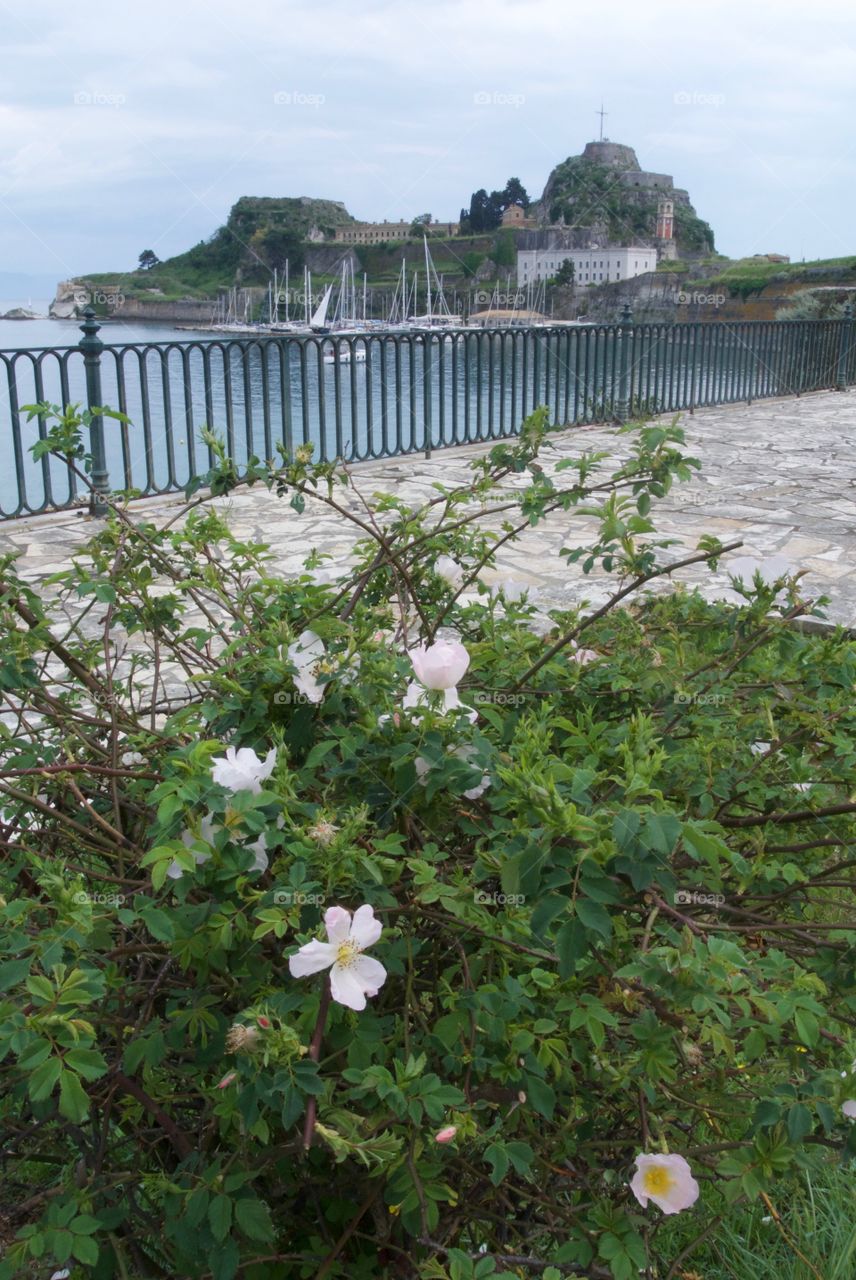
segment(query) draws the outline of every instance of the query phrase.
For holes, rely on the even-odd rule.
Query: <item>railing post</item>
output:
[[[631,308],[629,302],[625,302],[620,321],[620,328],[616,334],[616,340],[619,344],[619,379],[618,398],[615,403],[614,416],[617,421],[625,423],[630,415],[630,373],[631,349],[633,330],[633,321]]]
[[[101,375],[101,353],[104,345],[98,336],[100,325],[96,322],[94,309],[90,306],[84,310],[84,323],[80,327],[83,337],[78,344],[84,358],[87,400],[87,406],[90,412],[102,406]],[[90,429],[90,444],[92,460],[91,480],[93,489],[90,497],[89,514],[94,517],[104,517],[107,513],[106,495],[111,492],[105,452],[103,428],[103,419],[100,414],[92,417]]]
[[[853,337],[853,308],[851,303],[847,302],[844,307],[840,330],[839,352],[837,365],[835,389],[840,392],[846,391],[847,385],[847,372]]]
[[[426,459],[430,459],[432,450],[432,415],[433,411],[432,400],[432,332],[430,326],[425,332],[423,340],[423,414],[424,436],[424,455]],[[438,340],[441,344],[444,340],[444,336],[441,329]],[[481,394],[479,380],[479,395]]]

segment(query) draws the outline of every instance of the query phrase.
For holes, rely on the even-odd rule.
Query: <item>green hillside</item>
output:
[[[550,175],[543,197],[544,210],[551,224],[563,220],[570,226],[604,225],[611,241],[628,244],[639,238],[651,239],[655,230],[658,200],[664,194],[660,189],[627,188],[619,179],[615,168],[584,156],[572,156],[557,166]],[[709,224],[699,218],[692,207],[676,201],[674,207],[675,235],[680,253],[698,253],[713,252],[714,234]]]
[[[267,285],[275,267],[281,272],[288,258],[292,274],[302,270],[306,245],[311,233],[317,231],[332,237],[336,226],[354,222],[353,218],[342,203],[303,197],[241,197],[232,208],[226,223],[209,238],[186,251],[145,270],[87,276],[92,283],[118,281],[126,295],[146,297],[155,289],[165,299],[212,297],[232,285]]]

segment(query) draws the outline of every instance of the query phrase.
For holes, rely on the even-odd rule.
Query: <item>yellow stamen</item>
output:
[[[360,952],[360,948],[355,941],[348,939],[340,944],[337,951],[336,964],[346,968],[352,966]]]
[[[653,1197],[664,1196],[674,1187],[675,1181],[667,1167],[659,1166],[652,1166],[645,1169],[643,1180],[646,1194]]]

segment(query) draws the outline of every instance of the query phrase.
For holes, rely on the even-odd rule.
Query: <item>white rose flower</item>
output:
[[[338,906],[328,908],[323,917],[328,938],[326,943],[315,939],[302,947],[288,959],[291,976],[298,978],[314,974],[329,968],[332,998],[339,1003],[356,1011],[365,1009],[367,997],[374,997],[387,978],[386,970],[380,962],[363,954],[364,950],[379,940],[382,930],[381,922],[375,919],[372,905],[366,904],[357,909],[352,918],[350,912]]]
[[[272,774],[276,761],[276,748],[270,750],[263,762],[253,749],[228,747],[226,751],[226,755],[212,760],[211,772],[212,780],[233,792],[248,790],[253,794],[258,795],[262,789],[261,783]]]

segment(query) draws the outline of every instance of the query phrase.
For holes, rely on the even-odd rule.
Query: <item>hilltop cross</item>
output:
[[[602,103],[600,110],[601,111],[594,113],[600,115],[600,141],[604,140],[603,139],[603,120],[605,115],[609,114],[604,111]]]

